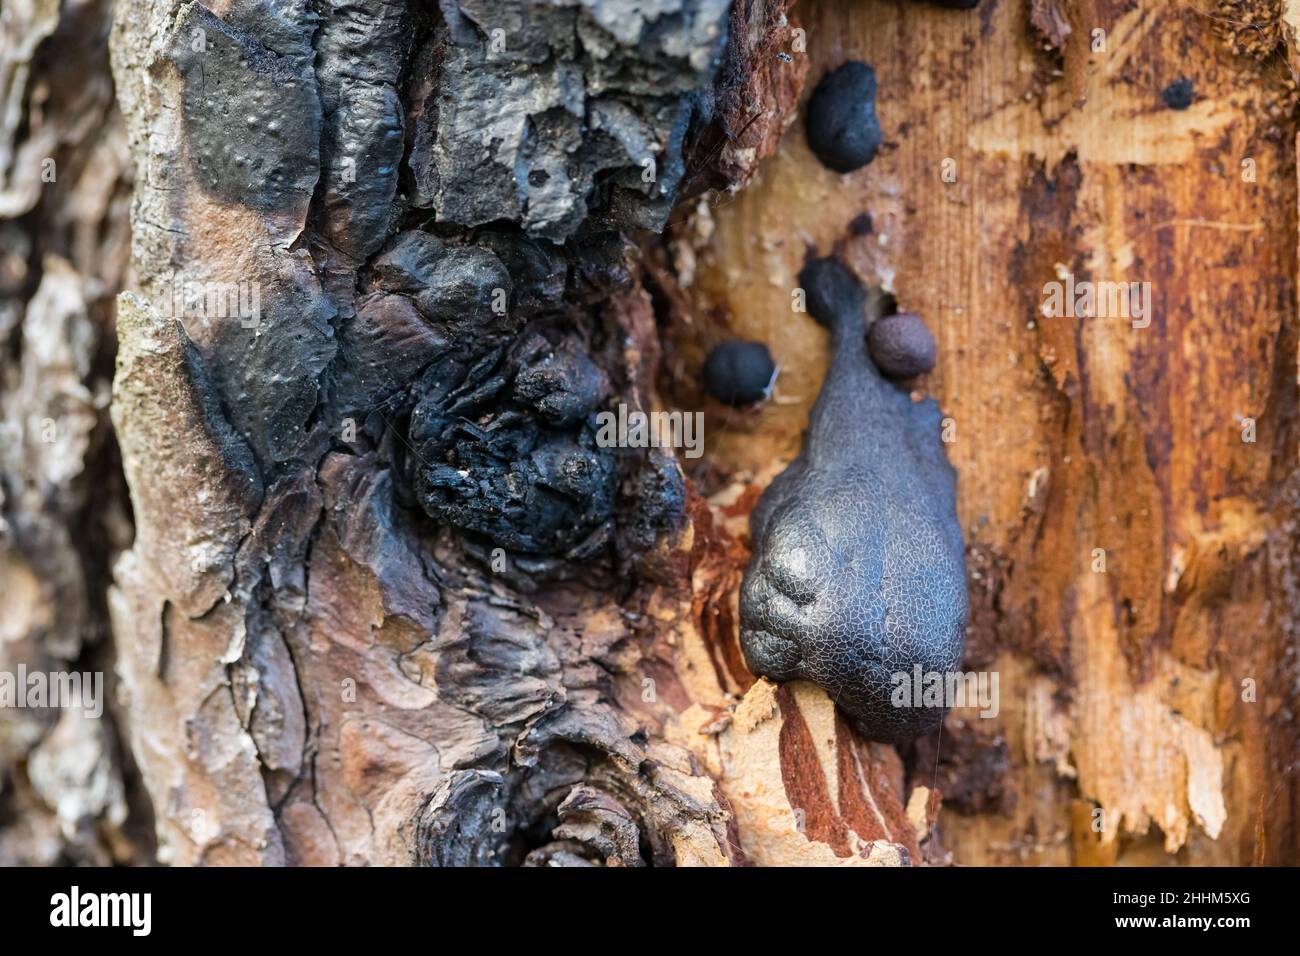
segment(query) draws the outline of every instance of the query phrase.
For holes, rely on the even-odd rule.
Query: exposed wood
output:
[[[849,57],[874,65],[887,146],[869,168],[840,177],[811,157],[796,123],[746,192],[697,213],[681,230],[691,236],[695,327],[683,325],[675,343],[681,381],[711,336],[765,340],[783,367],[778,401],[750,418],[711,416],[711,468],[758,484],[792,454],[825,367],[826,338],[807,316],[791,313],[791,295],[806,254],[837,251],[862,277],[892,288],[901,306],[924,314],[939,342],[939,366],[918,386],[938,397],[956,432],[947,451],[959,470],[959,509],[967,534],[972,605],[968,666],[1001,674],[1001,713],[996,720],[950,717],[938,750],[939,790],[998,796],[940,816],[945,843],[961,863],[1292,862],[1296,855],[1294,564],[1296,195],[1290,85],[1281,50],[1259,61],[1229,52],[1209,17],[1182,3],[1057,5],[1057,16],[1073,27],[1060,59],[1015,3],[991,3],[969,16],[917,4],[800,4],[814,79]],[[1046,318],[1044,287],[1068,271],[1081,280],[1150,282],[1154,306],[1150,327],[1136,328],[1122,318]],[[1183,76],[1195,85],[1190,109],[1170,109],[1161,92]],[[931,741],[913,759],[914,781],[936,773]],[[1103,833],[1071,822],[1100,808]],[[1105,30],[1105,50],[1083,43],[1096,27]],[[970,759],[1000,746],[1006,763]],[[1258,696],[1243,701],[1247,679]]]

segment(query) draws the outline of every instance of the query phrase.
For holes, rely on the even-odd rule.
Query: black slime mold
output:
[[[934,400],[915,403],[901,390],[883,379],[867,354],[863,337],[869,312],[874,319],[885,301],[877,290],[868,295],[842,264],[825,258],[811,262],[799,277],[813,316],[831,329],[835,348],[832,363],[812,413],[800,456],[770,484],[751,516],[752,558],[742,585],[740,608],[741,646],[750,670],[778,681],[806,679],[826,689],[869,739],[893,742],[933,730],[943,718],[941,708],[895,707],[890,700],[899,674],[952,672],[961,662],[967,611],[963,540],[955,509],[955,474],[940,443],[940,412]]]
[[[806,135],[809,146],[823,164],[839,173],[851,172],[871,162],[882,144],[882,132],[875,112],[876,78],[872,68],[860,62],[850,61],[824,76],[812,93],[806,113]]]
[[[750,405],[768,397],[776,375],[776,366],[766,345],[760,342],[742,341],[729,341],[716,346],[708,355],[703,367],[705,388],[711,396],[723,403],[735,406]]]
[[[1168,85],[1162,92],[1162,98],[1167,106],[1171,109],[1179,111],[1188,109],[1194,101],[1194,84],[1189,78],[1182,77]]]

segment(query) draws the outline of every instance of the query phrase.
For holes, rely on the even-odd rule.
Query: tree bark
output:
[[[106,47],[109,3],[20,3],[7,4],[0,24],[0,372],[0,673],[110,670],[113,660],[105,600],[111,555],[131,542],[130,511],[107,415],[114,349],[113,300],[128,271],[131,175],[122,120],[116,106]],[[143,862],[152,856],[148,809],[112,721],[87,719],[81,711],[9,707],[0,708],[0,864]]]
[[[18,436],[3,448],[0,667],[110,669],[115,692],[109,718],[0,713],[0,861],[208,864],[784,865],[1294,863],[1297,855],[1296,387],[1294,41],[1286,11],[1225,3],[1216,20],[1169,2],[1127,5],[1057,0],[957,11],[922,3],[685,0],[647,20],[613,2],[210,2],[118,0],[108,43],[73,48],[72,36],[105,36],[109,4],[27,7],[0,60],[4,113],[0,398]],[[965,668],[998,676],[998,715],[956,709],[938,733],[899,748],[863,740],[821,688],[754,680],[737,643],[737,594],[749,554],[748,516],[765,485],[794,457],[827,364],[827,336],[791,304],[807,255],[834,255],[924,318],[938,340],[938,366],[912,386],[940,400],[966,540],[971,613]],[[817,78],[849,58],[874,66],[885,147],[863,171],[834,174],[805,145],[801,107]],[[706,396],[699,372],[710,347],[733,337],[767,342],[782,369],[772,401],[738,412]],[[617,407],[705,412],[705,456],[600,444],[591,417]],[[1151,323],[1043,315],[1045,286],[1062,278],[1150,283]],[[56,159],[57,184],[32,178],[43,157]]]

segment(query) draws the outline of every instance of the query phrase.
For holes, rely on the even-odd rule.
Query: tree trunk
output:
[[[1297,861],[1297,562],[1294,42],[1285,10],[1224,2],[1215,19],[1169,1],[1127,6],[1052,0],[958,11],[921,3],[686,0],[647,20],[615,3],[358,2],[121,0],[108,4],[18,10],[0,59],[3,118],[0,396],[12,435],[2,452],[0,668],[111,670],[109,719],[11,709],[0,714],[0,862],[593,865],[1286,863]],[[938,733],[898,747],[865,740],[822,688],[753,678],[738,644],[738,590],[750,553],[748,517],[764,487],[794,457],[827,366],[828,336],[792,305],[806,257],[831,255],[923,317],[938,341],[938,365],[912,387],[939,400],[966,542],[970,613],[964,669],[998,679],[996,706],[954,709]],[[866,169],[835,174],[806,146],[802,116],[812,84],[847,59],[874,66],[885,145]],[[781,367],[774,398],[748,411],[722,406],[701,388],[705,354],[728,338],[765,341]],[[610,446],[596,434],[597,411],[704,411],[704,451]],[[1052,283],[1131,282],[1151,295],[1143,315],[1044,314]]]
[[[0,344],[0,626],[0,673],[11,679],[23,668],[34,673],[109,670],[114,662],[105,604],[112,556],[131,541],[130,510],[107,414],[114,354],[113,301],[129,266],[131,174],[122,119],[116,107],[106,47],[109,2],[67,3],[6,3],[0,22]],[[152,856],[148,809],[112,720],[87,718],[80,710],[18,709],[10,697],[0,709],[0,864],[143,862]]]

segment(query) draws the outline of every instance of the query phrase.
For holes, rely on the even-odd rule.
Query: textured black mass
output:
[[[468,365],[449,356],[431,365],[419,387],[422,396],[412,412],[409,430],[415,493],[423,509],[436,520],[481,535],[514,553],[577,560],[591,558],[613,541],[615,500],[621,478],[617,450],[598,446],[592,417],[608,392],[608,383],[580,344],[557,333],[526,331],[508,348],[497,349]]]
[[[778,681],[805,679],[824,687],[869,739],[892,742],[930,731],[942,720],[942,709],[891,706],[898,674],[952,672],[961,662],[967,611],[963,541],[955,510],[955,476],[940,443],[940,412],[933,400],[917,403],[881,377],[865,352],[866,312],[880,309],[881,295],[866,296],[846,268],[834,261],[818,260],[800,276],[815,316],[833,328],[834,357],[811,417],[802,453],[768,488],[751,516],[753,555],[740,592],[741,645],[750,670]]]
[[[862,62],[850,61],[824,76],[813,92],[808,104],[806,119],[806,135],[809,146],[824,165],[838,172],[851,172],[871,162],[882,144],[882,134],[875,110],[877,81],[873,69]]]
[[[871,358],[884,375],[893,379],[908,379],[928,372],[934,367],[937,351],[935,340],[920,316],[913,313],[899,313],[879,318],[871,324],[866,337]]]
[[[753,404],[767,397],[775,378],[776,366],[766,345],[760,342],[730,341],[716,346],[707,357],[703,368],[705,388],[711,396],[724,403],[737,406]]]
[[[711,101],[709,92],[726,38],[728,0],[675,0],[647,5],[618,0],[591,0],[562,4],[547,0],[442,0],[445,31],[438,45],[436,66],[442,79],[414,109],[413,148],[409,160],[417,205],[435,210],[438,223],[473,226],[499,221],[518,221],[528,235],[559,243],[577,234],[589,217],[607,226],[662,229],[684,171],[682,146],[692,122],[707,120]]]

